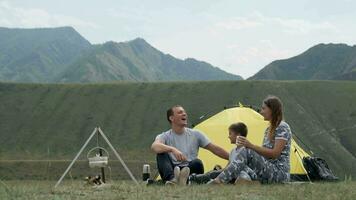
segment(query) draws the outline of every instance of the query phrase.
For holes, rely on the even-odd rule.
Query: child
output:
[[[231,144],[236,144],[236,147],[231,150],[229,157],[229,163],[230,163],[235,159],[239,152],[242,147],[242,146],[237,143],[237,137],[240,136],[247,137],[248,130],[246,125],[244,123],[240,122],[238,123],[231,124],[229,128],[228,127],[229,134],[228,138],[230,139]],[[222,169],[218,170],[213,170],[204,174],[198,174],[200,175],[194,174],[190,175],[189,178],[190,183],[195,183],[202,184],[209,183],[209,181],[215,178],[221,173]],[[256,175],[250,168],[246,168],[246,170],[242,171],[238,179],[250,180],[255,178],[257,176]],[[238,180],[234,179],[236,180],[231,181],[231,183],[233,183]]]

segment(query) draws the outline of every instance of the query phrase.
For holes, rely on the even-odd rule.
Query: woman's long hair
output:
[[[281,101],[278,97],[274,96],[268,96],[267,98],[263,100],[263,103],[271,110],[272,114],[272,119],[270,120],[270,124],[268,136],[270,141],[274,140],[274,136],[276,128],[278,127],[280,123],[283,119],[283,106]]]

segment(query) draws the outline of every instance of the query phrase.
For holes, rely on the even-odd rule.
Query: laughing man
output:
[[[210,151],[214,154],[224,159],[228,160],[230,154],[222,148],[210,142],[210,141],[204,134],[199,131],[187,128],[187,124],[188,116],[183,107],[179,105],[175,105],[167,110],[167,119],[171,126],[171,129],[158,135],[150,148],[157,154],[157,165],[159,173],[163,181],[167,184],[173,184],[186,185],[188,176],[193,173],[198,174],[204,174],[204,167],[202,161],[197,158],[199,147],[201,147]]]

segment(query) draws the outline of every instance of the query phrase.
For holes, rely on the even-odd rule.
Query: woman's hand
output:
[[[253,144],[248,141],[246,137],[240,136],[237,138],[239,140],[237,142],[242,145],[246,147],[246,148],[250,148],[250,150],[253,146]]]

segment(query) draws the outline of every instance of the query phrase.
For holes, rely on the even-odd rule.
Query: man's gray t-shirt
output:
[[[158,135],[155,140],[159,139],[163,144],[177,148],[180,151],[187,157],[187,161],[189,162],[197,158],[199,149],[199,147],[203,147],[207,146],[210,142],[210,141],[204,134],[199,131],[188,128],[185,128],[185,131],[181,134],[173,133],[175,132],[171,129]],[[187,164],[189,163],[185,162],[178,161],[172,153],[169,153],[170,156],[174,165],[182,165]]]

